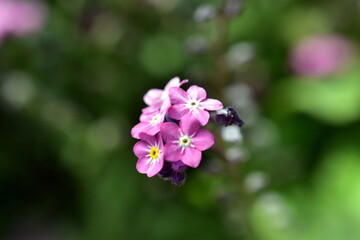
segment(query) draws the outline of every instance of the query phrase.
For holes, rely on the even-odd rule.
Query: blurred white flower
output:
[[[243,83],[235,83],[228,86],[225,90],[225,102],[228,102],[230,106],[234,108],[237,112],[239,116],[245,123],[244,128],[253,126],[256,122],[258,118],[259,112],[259,108],[255,100],[254,102],[252,89],[247,85]]]
[[[201,23],[204,22],[208,21],[213,18],[214,18],[216,14],[216,10],[215,10],[214,6],[213,6],[209,4],[205,4],[200,6],[195,10],[193,17],[195,22]]]
[[[257,192],[265,187],[268,183],[268,177],[266,173],[258,171],[256,171],[249,174],[245,177],[244,184],[246,189],[250,192]]]
[[[230,125],[232,126],[222,127],[221,130],[221,135],[224,140],[230,142],[234,143],[238,143],[243,141],[243,137],[241,133],[240,127],[236,125]]]
[[[261,208],[268,217],[268,218],[272,219],[272,224],[276,227],[280,229],[286,228],[287,227],[292,223],[293,219],[293,215],[290,207],[285,201],[282,196],[275,192],[269,192],[262,194],[257,200],[256,204]]]
[[[253,43],[247,42],[242,42],[231,46],[229,50],[226,55],[226,60],[228,65],[230,69],[234,71],[240,68],[241,66],[254,58],[256,53],[255,45]]]
[[[247,161],[249,157],[249,153],[243,148],[238,146],[235,146],[227,148],[225,153],[228,160],[231,162],[235,163],[241,161]]]

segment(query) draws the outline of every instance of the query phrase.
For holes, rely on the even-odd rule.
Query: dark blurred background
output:
[[[0,238],[8,240],[135,239],[202,239],[327,240],[360,239],[360,72],[358,54],[360,35],[360,2],[356,0],[236,0],[216,1],[194,0],[190,1],[172,0],[36,1],[0,0]],[[203,158],[201,168],[189,170],[185,184],[179,187],[155,177],[149,178],[137,172],[135,166],[137,160],[131,149],[135,142],[129,131],[137,122],[144,104],[142,97],[149,88],[162,88],[175,75],[207,89],[210,95],[223,96],[223,104],[233,106],[245,122],[243,129],[219,129],[226,143],[226,153],[234,169],[244,177],[241,183],[252,198],[245,212],[222,162],[210,153]],[[244,214],[255,234],[248,238],[242,233]],[[222,84],[217,83],[218,70],[224,72]]]

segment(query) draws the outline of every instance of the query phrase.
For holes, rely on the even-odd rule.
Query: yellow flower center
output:
[[[152,147],[150,150],[149,154],[150,158],[155,159],[157,159],[159,156],[159,149],[155,147]]]

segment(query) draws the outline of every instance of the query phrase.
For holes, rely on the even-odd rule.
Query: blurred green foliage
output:
[[[141,1],[66,1],[50,0],[45,3],[48,10],[46,22],[41,30],[26,38],[8,37],[0,45],[0,235],[3,239],[242,239],[243,215],[250,218],[256,239],[272,240],[293,239],[327,240],[360,239],[360,147],[360,75],[357,49],[359,45],[359,3],[355,1],[313,0],[248,0],[240,14],[230,20],[226,44],[228,49],[237,44],[246,42],[255,48],[254,54],[230,72],[227,87],[241,90],[223,100],[227,106],[232,101],[245,122],[243,143],[230,144],[246,161],[234,164],[234,168],[246,177],[255,171],[263,172],[269,181],[259,190],[253,193],[253,203],[246,212],[242,210],[229,177],[220,161],[209,152],[204,158],[202,168],[189,171],[184,187],[177,187],[156,177],[150,179],[136,172],[132,147],[135,142],[130,135],[130,128],[137,123],[143,103],[142,96],[149,88],[162,88],[170,78],[177,76],[208,88],[210,93],[219,89],[211,89],[215,62],[226,59],[214,59],[212,47],[218,33],[215,19],[202,23],[193,22],[193,14],[201,4],[210,4],[217,9],[220,5],[218,1],[145,0]],[[354,48],[354,59],[343,69],[331,75],[311,77],[297,76],[289,66],[290,50],[304,37],[324,33],[335,33],[346,37]],[[196,47],[188,40],[195,37],[202,39]]]

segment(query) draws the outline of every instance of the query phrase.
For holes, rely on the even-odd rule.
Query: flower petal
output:
[[[163,92],[163,90],[159,89],[151,89],[145,94],[143,99],[146,104],[150,106],[151,105],[153,105],[161,101],[161,96]]]
[[[164,148],[164,158],[169,161],[174,162],[180,160],[181,156],[181,146],[180,148],[179,144],[175,143],[167,142]]]
[[[154,104],[156,105],[149,106],[142,109],[142,113],[145,114],[153,113],[154,112],[159,111],[159,107],[158,104]]]
[[[201,126],[203,126],[207,124],[209,120],[210,116],[210,115],[206,110],[200,109],[196,109],[192,111],[192,114],[194,118],[195,118],[199,121]]]
[[[163,165],[163,159],[161,158],[156,162],[153,163],[149,162],[149,158],[147,157],[140,157],[136,165],[138,172],[145,174],[147,174],[148,177],[151,177],[157,174],[161,169]]]
[[[177,104],[172,106],[168,109],[168,113],[170,117],[174,119],[179,120],[185,115],[189,112],[189,110],[186,106],[185,104]]]
[[[192,142],[193,144],[198,150],[203,151],[209,149],[214,143],[214,139],[215,141],[214,135],[209,131],[204,129],[200,129],[196,135],[192,138]]]
[[[164,89],[166,91],[170,90],[170,88],[175,87],[179,87],[180,85],[180,79],[179,77],[175,77],[171,79],[166,85]]]
[[[195,168],[199,166],[201,159],[202,155],[201,151],[198,150],[194,148],[189,147],[187,148],[186,148],[184,153],[182,157],[181,156],[181,161],[185,164],[191,167]]]
[[[139,134],[140,132],[144,132],[144,129],[148,127],[149,124],[147,123],[139,123],[133,127],[131,131],[131,134],[133,138],[135,138],[139,139]]]
[[[188,99],[189,99],[188,95],[184,90],[179,87],[174,87],[169,90],[169,96],[172,104],[178,104],[187,103]]]
[[[158,145],[160,150],[163,150],[163,146],[164,146],[161,134],[158,134],[157,139],[157,145]]]
[[[179,83],[179,87],[183,85],[184,84],[188,83],[188,80],[186,79],[184,80]]]
[[[149,154],[149,148],[148,144],[144,141],[140,141],[138,142],[134,145],[133,150],[136,156],[139,158],[148,154]]]
[[[192,117],[190,113],[181,119],[181,120],[179,124],[180,126],[180,128],[185,135],[192,136],[196,134],[200,127],[200,124],[198,120]]]
[[[133,138],[135,138],[140,139],[139,134],[142,133],[146,133],[149,135],[153,136],[159,132],[160,130],[160,126],[162,123],[157,124],[153,125],[149,123],[139,123],[133,127],[131,131],[131,134]]]
[[[157,141],[157,138],[144,132],[142,132],[140,133],[139,134],[140,141],[141,140],[145,141],[148,145],[152,146],[156,145]]]
[[[162,123],[160,123],[153,125],[149,124],[148,126],[144,128],[142,132],[144,132],[148,134],[149,135],[153,136],[160,132],[160,128]]]
[[[218,100],[214,99],[209,99],[211,98],[207,99],[206,99],[200,103],[202,107],[203,107],[208,110],[213,111],[218,110],[222,108],[223,108],[223,104]]]
[[[147,122],[147,123],[151,121],[154,116],[156,115],[157,111],[155,112],[145,113],[145,112],[141,114],[139,119],[141,123],[142,122]]]
[[[154,176],[160,172],[162,168],[164,163],[163,158],[163,156],[161,156],[159,160],[153,164],[149,164],[150,166],[147,172],[147,176],[149,177],[153,177]]]
[[[187,92],[192,99],[205,99],[206,97],[206,92],[204,88],[199,87],[195,85],[191,86],[190,86],[188,90],[187,91]]]
[[[171,122],[167,122],[162,124],[161,123],[160,132],[161,136],[164,141],[167,142],[178,141],[181,134],[180,130],[177,124]]]
[[[139,173],[143,173],[143,174],[147,173],[149,166],[146,162],[148,161],[148,157],[143,156],[145,157],[140,157],[137,162],[136,166],[136,170],[137,169]]]

